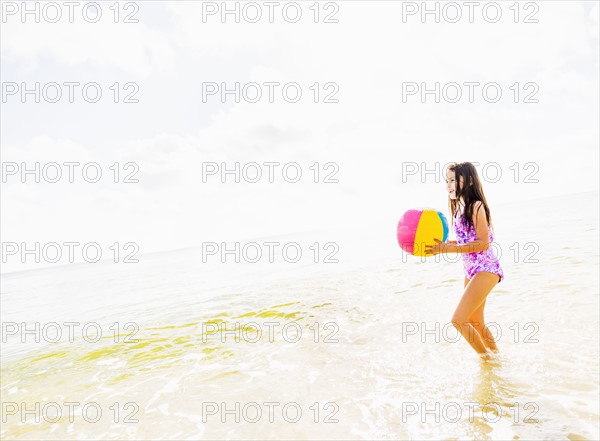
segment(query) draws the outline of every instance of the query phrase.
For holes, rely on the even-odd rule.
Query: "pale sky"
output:
[[[214,240],[234,240],[349,225],[395,223],[406,209],[423,205],[446,210],[447,196],[443,181],[428,174],[423,182],[419,177],[423,163],[427,169],[453,161],[478,162],[493,174],[498,165],[503,173],[498,182],[483,181],[491,208],[515,201],[598,189],[598,74],[598,3],[594,1],[537,1],[536,23],[524,23],[525,10],[515,24],[509,2],[501,2],[503,17],[496,23],[488,23],[476,9],[473,23],[423,22],[412,16],[402,23],[402,2],[337,1],[336,23],[322,23],[331,10],[321,10],[320,23],[314,23],[309,2],[299,2],[304,16],[296,23],[287,23],[276,10],[275,22],[221,23],[215,16],[202,23],[202,2],[140,1],[135,15],[139,23],[114,23],[106,2],[100,22],[88,23],[76,13],[74,22],[37,23],[31,18],[23,24],[17,15],[6,15],[4,2],[1,36],[2,81],[1,150],[3,163],[98,162],[107,176],[94,185],[78,178],[75,183],[20,183],[18,176],[3,176],[1,226],[2,242],[94,241],[105,243],[136,241],[142,252],[176,249]],[[214,177],[202,183],[202,163],[297,162],[304,173],[299,183],[287,183],[276,173],[276,183],[223,184]],[[299,103],[287,103],[277,94],[275,103],[222,102],[212,97],[202,102],[202,83],[299,83],[304,97]],[[478,87],[473,104],[465,97],[457,103],[420,102],[418,95],[402,100],[403,83],[498,83],[503,95],[498,103],[485,102]],[[94,104],[85,102],[76,92],[75,102],[35,103],[31,94],[23,104],[19,95],[5,95],[6,84],[63,82],[100,83],[104,99]],[[138,183],[112,183],[110,165],[136,162]],[[110,87],[115,83],[137,83],[136,103],[113,103]],[[339,183],[313,183],[310,166],[335,162]],[[537,103],[525,103],[525,83],[535,83]],[[337,103],[322,103],[331,90],[323,86],[335,82]],[[416,164],[420,171],[402,179],[408,163]],[[320,83],[320,102],[313,103],[312,84]],[[514,102],[513,84],[520,86],[519,103]],[[3,272],[19,270],[19,266],[3,265]],[[121,89],[120,100],[131,89]]]

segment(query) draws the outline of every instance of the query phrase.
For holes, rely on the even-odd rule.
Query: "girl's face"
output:
[[[455,172],[453,171],[448,170],[447,172],[446,183],[447,190],[450,198],[452,199],[456,199],[456,187],[455,176]]]

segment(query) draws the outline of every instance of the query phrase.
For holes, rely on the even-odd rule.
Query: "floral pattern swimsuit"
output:
[[[499,284],[504,278],[504,274],[497,258],[493,251],[491,245],[487,250],[470,253],[462,253],[464,272],[467,278],[470,279],[478,272],[490,272],[499,275]],[[461,245],[477,240],[477,236],[473,227],[467,229],[464,220],[464,213],[457,212],[454,217],[454,230],[456,234],[458,244]],[[490,246],[494,239],[490,226],[488,224],[488,230]]]

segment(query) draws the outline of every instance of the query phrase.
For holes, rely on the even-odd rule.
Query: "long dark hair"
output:
[[[452,219],[452,227],[454,223],[454,216],[458,209],[458,201],[463,200],[465,208],[462,220],[468,229],[474,228],[472,220],[473,214],[474,202],[481,201],[483,206],[488,224],[493,230],[491,216],[490,212],[477,171],[473,164],[469,162],[462,162],[460,163],[453,163],[448,166],[448,170],[455,172],[456,199],[449,198],[449,208]],[[460,183],[460,176],[464,177],[463,178],[464,189]]]

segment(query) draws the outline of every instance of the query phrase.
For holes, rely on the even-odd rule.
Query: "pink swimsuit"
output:
[[[493,251],[491,245],[487,250],[476,252],[462,254],[464,271],[467,278],[470,279],[479,271],[495,273],[499,276],[499,284],[504,278],[503,271],[496,256]],[[459,216],[458,210],[454,217],[454,230],[456,234],[458,244],[465,244],[478,239],[473,227],[468,230],[463,221],[463,212]],[[490,246],[494,239],[490,226],[488,224],[488,229]]]

